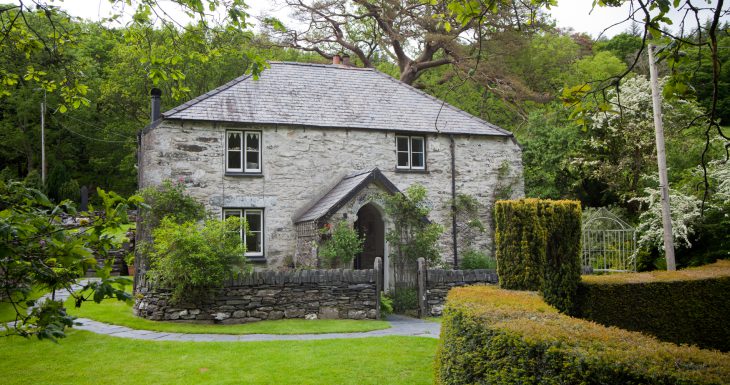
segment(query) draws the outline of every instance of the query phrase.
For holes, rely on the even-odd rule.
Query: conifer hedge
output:
[[[523,199],[510,201],[498,201],[495,206],[497,270],[501,287],[507,289],[540,291],[547,302],[564,312],[570,312],[580,278],[581,270],[581,209],[579,201],[558,201],[534,199]]]
[[[693,344],[706,348],[730,352],[730,261],[724,260],[711,265],[670,272],[632,273],[584,277],[577,292],[574,315],[578,317],[607,325],[616,326],[624,329],[643,332],[653,335],[662,340],[682,344]]]
[[[643,334],[605,326],[561,314],[543,301],[537,293],[505,290],[487,286],[453,288],[449,293],[442,321],[441,336],[436,358],[435,376],[437,384],[685,384],[726,384],[730,376],[730,354],[664,342]]]

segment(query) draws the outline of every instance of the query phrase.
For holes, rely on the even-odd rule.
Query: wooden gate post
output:
[[[381,293],[383,289],[383,277],[382,272],[383,266],[381,257],[376,257],[374,263],[374,270],[376,285],[375,297],[376,307],[376,319],[381,319],[381,310],[380,312],[381,304]]]
[[[425,259],[422,257],[417,259],[418,265],[417,283],[418,285],[418,312],[419,318],[423,318],[427,316],[428,312],[426,296],[426,276],[427,272],[426,263]]]

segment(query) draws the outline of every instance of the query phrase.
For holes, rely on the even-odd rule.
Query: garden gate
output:
[[[600,208],[588,217],[583,224],[582,235],[582,261],[584,267],[590,267],[595,271],[617,272],[636,271],[636,233],[633,227],[605,208]]]

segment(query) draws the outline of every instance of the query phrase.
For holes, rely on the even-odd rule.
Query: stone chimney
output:
[[[342,57],[342,61],[343,65],[348,66],[350,66],[350,56],[348,54],[344,54]]]
[[[341,56],[339,54],[335,54],[332,59],[332,64],[337,65],[341,64]]]
[[[161,95],[162,93],[160,89],[156,88],[152,88],[150,93],[151,97],[151,123],[153,123],[161,118]]]

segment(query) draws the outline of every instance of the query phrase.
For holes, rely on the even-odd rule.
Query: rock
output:
[[[213,318],[217,321],[221,321],[230,318],[230,313],[220,312],[213,314]]]
[[[271,311],[269,314],[268,319],[271,320],[278,320],[283,318],[284,316],[284,312],[280,311]]]
[[[247,312],[243,310],[240,310],[233,312],[232,317],[235,318],[243,318],[247,317]]]
[[[305,317],[306,320],[314,320],[318,319],[317,314],[313,313],[309,313],[311,314],[306,314]]]
[[[329,307],[321,307],[319,310],[319,318],[324,319],[338,319],[339,317],[339,311],[337,308]]]

